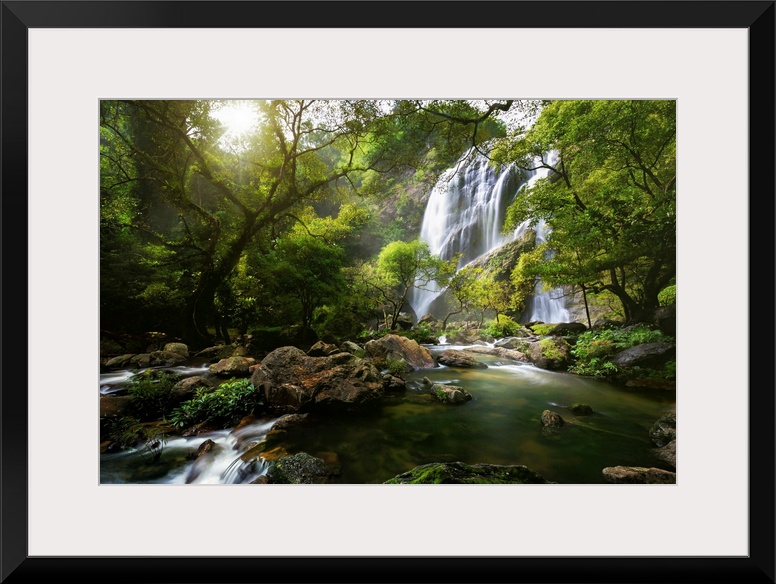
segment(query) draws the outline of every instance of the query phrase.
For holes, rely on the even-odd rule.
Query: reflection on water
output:
[[[383,406],[375,411],[335,416],[321,416],[310,426],[288,429],[285,446],[290,453],[303,451],[317,456],[335,452],[341,469],[332,482],[347,484],[371,484],[383,482],[418,465],[433,462],[453,462],[526,465],[552,482],[570,484],[602,483],[602,468],[619,465],[670,468],[653,456],[649,430],[659,417],[675,410],[675,392],[628,388],[521,364],[509,363],[500,358],[479,354],[475,357],[489,365],[488,369],[461,369],[441,367],[406,374],[408,389],[404,394],[386,397]],[[102,482],[213,483],[248,483],[267,470],[242,463],[238,454],[262,439],[274,420],[265,420],[249,430],[250,436],[235,436],[226,430],[196,437],[171,439],[166,445],[160,465],[145,465],[136,452],[103,455],[101,465]],[[463,386],[474,398],[461,405],[444,405],[422,390],[422,378]],[[559,413],[567,423],[559,432],[548,436],[541,431],[540,415],[547,408]],[[195,466],[189,456],[209,437],[218,446]],[[565,408],[577,402],[590,405],[596,414],[578,417]],[[451,346],[432,348],[435,353]]]

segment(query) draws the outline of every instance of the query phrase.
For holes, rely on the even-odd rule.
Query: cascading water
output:
[[[543,282],[537,278],[533,295],[527,299],[526,308],[521,319],[522,323],[533,322],[558,323],[569,322],[570,314],[565,305],[563,289],[557,288],[550,290],[544,290]],[[536,233],[535,241],[537,245],[545,242],[548,230],[544,220],[540,220],[532,228]],[[527,220],[515,229],[518,237],[528,228],[531,221]],[[552,253],[548,251],[546,256],[550,257]]]
[[[550,173],[544,168],[522,174],[516,167],[508,167],[498,172],[490,165],[487,157],[469,150],[458,162],[456,166],[443,173],[432,190],[425,210],[419,238],[427,243],[431,252],[443,259],[450,259],[459,253],[458,270],[521,235],[528,227],[528,222],[520,225],[512,234],[504,235],[502,231],[507,206],[513,201],[517,192]],[[557,291],[543,292],[541,281],[537,281],[536,291],[526,312],[530,320],[541,320],[545,322],[567,322],[569,315],[561,294]],[[430,312],[439,318],[444,315],[434,313],[433,305],[443,292],[434,282],[423,288],[413,288],[408,301],[419,318]],[[543,222],[536,227],[538,242],[547,236]]]

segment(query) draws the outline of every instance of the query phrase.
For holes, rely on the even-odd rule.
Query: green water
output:
[[[675,391],[627,388],[567,374],[547,371],[528,365],[503,364],[495,357],[477,354],[477,359],[488,364],[489,369],[457,369],[441,367],[406,374],[408,389],[404,394],[388,397],[378,411],[317,419],[310,427],[292,429],[288,435],[288,444],[295,451],[304,451],[311,454],[336,453],[341,471],[331,482],[350,484],[381,483],[418,465],[433,462],[453,462],[526,465],[551,482],[567,484],[603,483],[601,470],[609,465],[650,466],[674,470],[653,456],[649,429],[660,416],[675,411]],[[462,405],[443,404],[420,391],[422,377],[438,382],[462,386],[474,397]],[[566,425],[553,435],[543,433],[539,417],[545,409],[553,410],[564,418]],[[585,403],[592,407],[596,414],[578,417],[564,407],[574,403]]]

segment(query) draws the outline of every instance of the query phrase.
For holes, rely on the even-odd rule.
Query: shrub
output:
[[[130,379],[128,386],[129,395],[133,398],[131,402],[131,414],[142,420],[155,420],[162,419],[176,404],[171,389],[183,377],[179,375],[160,370],[151,369],[137,375]]]
[[[107,437],[111,442],[111,447],[123,450],[130,447],[137,448],[145,462],[151,464],[159,461],[167,440],[165,429],[153,424],[145,424],[131,416],[112,416],[104,420]]]
[[[495,319],[489,322],[487,327],[484,329],[484,333],[496,338],[501,338],[515,336],[519,331],[521,327],[518,323],[508,316],[502,315],[496,321]]]
[[[613,377],[623,372],[609,360],[615,354],[621,351],[640,344],[652,342],[671,342],[673,338],[643,323],[637,326],[615,329],[606,329],[590,330],[581,334],[571,351],[574,363],[568,370],[576,374],[600,377]],[[668,378],[670,371],[665,367],[659,370],[644,371],[645,375],[661,378]],[[641,375],[641,371],[630,372]]]
[[[393,375],[401,377],[406,373],[406,361],[402,358],[396,359],[392,359],[388,358],[386,362],[386,367],[387,371]]]
[[[406,337],[416,341],[420,344],[434,344],[438,343],[438,335],[433,331],[431,329],[428,324],[424,322],[419,324],[411,330],[400,333]]]
[[[669,306],[675,304],[676,300],[676,286],[672,285],[665,288],[658,293],[658,299],[660,306]]]
[[[208,393],[199,394],[194,398],[183,403],[177,408],[173,410],[170,421],[173,427],[184,428],[206,422],[222,427],[228,427],[236,424],[246,415],[256,413],[263,405],[259,391],[248,379],[237,379],[233,378],[218,386],[215,390]]]
[[[534,334],[541,336],[548,335],[549,333],[556,325],[552,324],[538,323],[530,326],[530,328]]]

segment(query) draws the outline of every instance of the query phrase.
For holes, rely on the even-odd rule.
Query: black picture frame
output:
[[[456,10],[438,11],[439,2],[413,2],[411,20],[399,2],[140,1],[11,1],[2,1],[2,268],[6,285],[2,287],[3,346],[1,398],[2,506],[0,581],[9,583],[62,581],[131,583],[138,582],[193,583],[236,582],[547,582],[662,582],[747,583],[774,582],[774,334],[774,246],[774,1],[544,1],[456,2]],[[27,240],[28,210],[27,107],[27,30],[34,27],[128,27],[250,27],[252,23],[291,22],[293,27],[495,27],[512,20],[522,27],[578,27],[746,28],[749,34],[749,135],[750,249],[756,252],[756,261],[750,259],[749,299],[758,305],[757,320],[749,319],[749,548],[748,557],[260,557],[29,557],[27,551],[27,437],[28,433],[27,364],[19,358],[31,339],[24,317],[28,310],[27,255],[21,251]],[[458,21],[467,9],[482,15],[519,9],[519,18],[477,19],[471,26]],[[355,22],[344,20],[348,9],[360,14]],[[368,16],[379,10],[379,19]],[[723,284],[717,293],[724,299]]]

